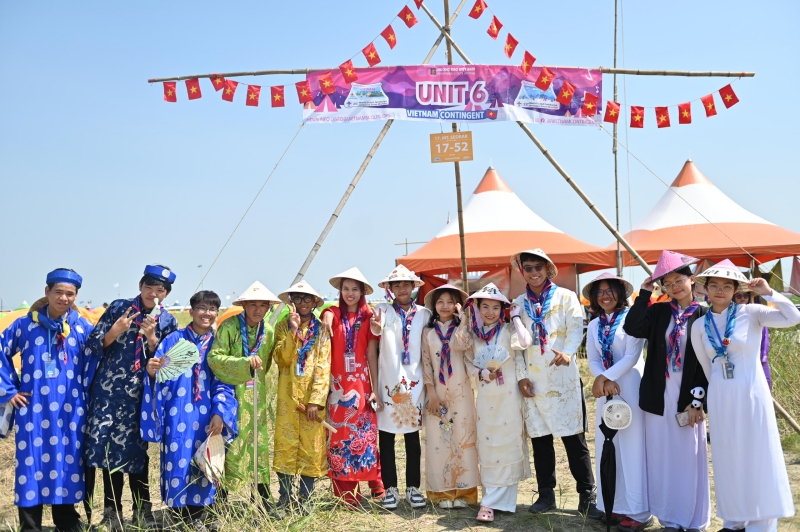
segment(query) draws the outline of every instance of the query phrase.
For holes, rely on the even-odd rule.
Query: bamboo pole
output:
[[[778,412],[797,433],[800,434],[800,426],[786,410],[773,398],[773,402]]]

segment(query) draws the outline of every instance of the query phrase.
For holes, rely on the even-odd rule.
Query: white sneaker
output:
[[[409,504],[412,508],[420,508],[425,507],[427,503],[424,497],[419,490],[415,487],[410,487],[406,489],[406,499]]]
[[[454,505],[453,501],[447,500],[441,500],[438,504],[439,508],[442,509],[451,509],[455,506]]]
[[[453,507],[456,508],[464,508],[468,507],[468,504],[466,500],[462,498],[456,498],[453,502]]]
[[[397,508],[399,500],[399,492],[397,487],[391,487],[386,490],[384,497],[382,501],[382,505],[384,509],[392,510]]]

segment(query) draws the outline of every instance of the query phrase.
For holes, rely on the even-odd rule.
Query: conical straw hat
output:
[[[336,290],[341,290],[341,284],[344,279],[350,279],[358,281],[364,284],[365,295],[369,295],[374,292],[373,288],[357,267],[353,267],[345,271],[330,279],[330,283]]]
[[[276,303],[280,302],[277,296],[276,296],[260,282],[256,281],[241,294],[233,303],[233,305],[244,306],[243,303],[249,301],[264,301]]]
[[[594,283],[598,283],[604,280],[617,280],[623,283],[625,291],[625,297],[626,299],[632,295],[633,291],[633,285],[624,279],[607,272],[600,275],[586,285],[582,290],[582,295],[586,300],[590,301],[591,288]]]
[[[389,283],[391,282],[408,281],[413,282],[415,287],[421,287],[424,283],[420,277],[416,275],[414,271],[410,271],[402,264],[396,267],[391,273],[378,284],[379,287],[384,288],[389,288]]]
[[[510,305],[509,301],[496,286],[495,284],[490,282],[485,286],[471,295],[467,301],[478,299],[490,299],[502,302],[506,305]]]
[[[436,294],[440,291],[448,289],[459,294],[459,303],[463,306],[468,298],[468,294],[462,290],[450,284],[446,284],[441,286],[440,286],[433,289],[425,295],[424,302],[424,306],[433,311],[435,310],[434,305]]]
[[[324,302],[323,298],[313,289],[309,283],[304,280],[300,281],[279,295],[279,299],[284,303],[288,305],[292,305],[290,294],[295,293],[309,294],[314,296],[315,298],[316,307],[321,307]]]
[[[695,277],[696,282],[705,286],[712,277],[727,279],[738,282],[738,292],[746,292],[750,291],[748,279],[728,258],[710,267]]]
[[[558,270],[553,262],[544,251],[539,248],[527,250],[521,251],[515,254],[511,258],[511,265],[518,270],[522,269],[520,258],[522,254],[530,254],[542,259],[548,263],[547,268],[547,278],[552,279],[558,275]]]
[[[209,480],[216,485],[219,485],[223,479],[225,466],[225,447],[223,437],[220,435],[209,436],[204,442],[203,442],[195,453],[194,460],[198,467]]]
[[[652,276],[652,280],[656,281],[660,280],[667,275],[684,267],[697,263],[699,259],[686,255],[672,251],[664,250],[659,259]]]

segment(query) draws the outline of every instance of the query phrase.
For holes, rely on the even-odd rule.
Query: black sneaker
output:
[[[588,494],[581,494],[579,498],[578,512],[586,517],[599,520],[605,518],[605,513],[596,508],[596,492],[593,491]]]
[[[528,511],[534,514],[539,514],[554,510],[557,508],[555,493],[553,492],[541,492],[539,495],[535,503],[528,508]]]
[[[124,530],[121,513],[119,515],[114,507],[105,507],[103,511],[103,517],[101,521],[97,526],[97,530],[104,532],[124,532]]]
[[[152,504],[149,502],[142,502],[139,508],[134,510],[131,522],[131,526],[135,529],[142,530],[159,530],[159,525],[152,511]]]

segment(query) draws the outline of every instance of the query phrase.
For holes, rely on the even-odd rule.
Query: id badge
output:
[[[356,371],[356,360],[355,353],[351,351],[345,353],[344,357],[345,365],[345,371],[348,373],[352,373]]]
[[[199,392],[205,392],[205,383],[206,375],[204,371],[200,373],[200,377],[198,380],[198,386]]]
[[[504,379],[503,375],[502,370],[497,370],[496,373],[496,381],[498,385],[503,385],[504,383]]]
[[[726,360],[723,364],[722,368],[723,372],[723,376],[726,380],[734,378],[734,368],[735,368],[734,364]]]
[[[538,326],[534,326],[533,337],[532,341],[533,339],[532,345],[534,345],[538,346],[540,342],[539,339],[538,330]]]
[[[50,355],[45,362],[45,378],[50,379],[56,378],[59,372],[57,366],[56,360]]]

